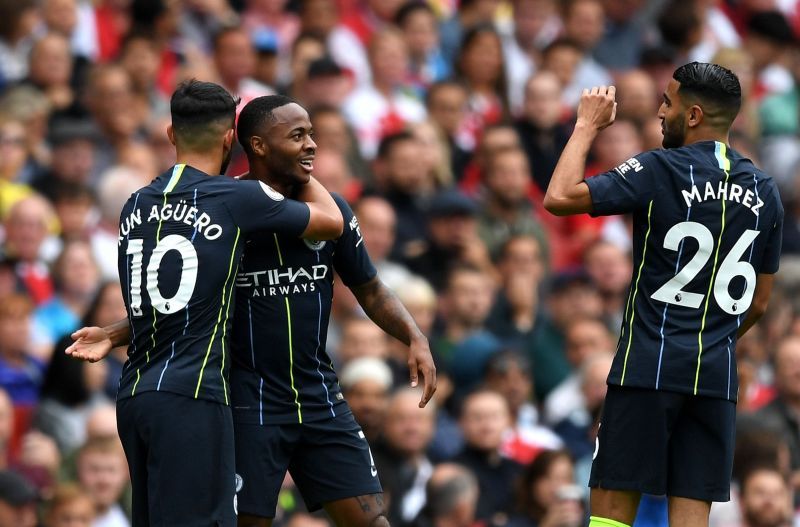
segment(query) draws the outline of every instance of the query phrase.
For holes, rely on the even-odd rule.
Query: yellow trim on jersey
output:
[[[186,166],[185,164],[176,164],[173,169],[172,175],[163,192],[164,197],[162,205],[162,211],[167,202],[167,196],[177,185]],[[156,330],[156,322],[157,312],[154,306],[152,306],[153,312],[151,337],[152,347],[154,350],[156,346],[155,336]],[[162,225],[161,215],[159,213],[159,222],[156,237],[156,245],[160,240],[160,233]],[[149,363],[150,359],[149,350],[146,350],[146,362]]]
[[[240,230],[237,226],[237,232],[232,249],[229,264],[229,269],[227,277],[223,287],[222,298],[222,304],[219,309],[217,322],[212,333],[203,362],[198,378],[196,389],[194,397],[198,398],[200,388],[203,376],[204,370],[208,360],[213,343],[215,337],[222,319],[222,312],[226,305],[225,294],[225,290],[231,277],[233,268],[234,258],[240,235]],[[223,345],[223,365],[224,363],[224,343]],[[228,405],[227,392],[225,396],[226,402]],[[223,387],[225,387],[225,382],[223,376]],[[231,286],[231,290],[233,289],[234,285],[232,282]]]
[[[302,423],[301,404],[299,400],[299,393],[294,384],[293,369],[293,345],[292,326],[290,308],[288,296],[285,296],[285,301],[287,317],[288,337],[290,365],[290,379],[291,387],[295,395],[295,404],[297,405],[298,421],[301,425]]]
[[[651,229],[651,217],[653,202],[653,200],[650,200],[648,208],[648,228],[644,239],[642,259],[638,271],[632,296],[629,300],[631,304],[631,315],[629,321],[628,340],[623,365],[623,369],[620,384],[624,386],[624,381],[626,372],[627,364],[632,342],[632,328],[635,315],[635,299],[638,292],[638,287],[645,261],[648,240]]]
[[[227,307],[225,315],[225,320],[223,323],[222,348],[222,357],[220,371],[221,378],[223,382],[223,390],[225,398],[225,405],[229,404],[227,393],[227,387],[224,374],[225,358],[226,355],[225,348],[227,325],[227,321],[229,320],[229,316],[232,294],[235,284],[232,282],[229,292],[227,302]],[[237,241],[238,239],[238,226],[237,228]]]
[[[698,336],[698,352],[696,373],[693,391],[694,395],[697,395],[703,347],[702,334],[706,324],[706,318],[717,270],[718,258],[726,222],[725,220],[726,212],[726,200],[722,198],[722,210],[721,227],[715,252],[714,261],[711,278],[709,284],[703,314],[701,321],[701,327]],[[717,141],[715,152],[720,168],[724,170],[725,174],[725,184],[727,185],[729,179],[730,161],[726,156],[726,145]]]
[[[281,252],[279,245],[278,239],[276,233],[273,233],[274,238],[277,252],[279,261],[279,265],[283,266],[284,265]]]
[[[131,396],[135,395],[135,391],[138,384],[141,378],[139,368],[137,368],[137,378],[132,389]]]

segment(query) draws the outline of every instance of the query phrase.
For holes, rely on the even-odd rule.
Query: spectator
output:
[[[429,4],[418,0],[412,0],[403,4],[395,16],[395,23],[403,33],[409,53],[409,72],[414,83],[422,93],[432,84],[448,77],[450,73],[450,65],[445,59],[441,51],[439,43],[439,34],[435,12]]]
[[[423,148],[423,154],[420,161],[429,168],[430,179],[436,188],[446,188],[453,185],[453,176],[450,161],[449,145],[446,139],[437,126],[432,121],[428,120],[413,124],[409,127],[411,132]]]
[[[83,239],[87,237],[93,225],[96,211],[96,201],[93,191],[86,185],[62,183],[54,186],[52,201],[61,232],[62,239],[66,240],[75,239]]]
[[[61,183],[89,185],[95,166],[99,135],[97,131],[88,121],[66,118],[59,118],[52,123],[49,140],[52,147],[52,153],[49,171],[41,171],[33,181],[32,186],[39,192],[48,197],[52,197],[52,191],[56,184]]]
[[[299,100],[307,107],[313,108],[321,106],[328,106],[338,109],[342,108],[353,89],[353,81],[346,71],[341,68],[332,58],[326,56],[313,60],[308,66],[307,81],[302,88]]]
[[[342,392],[356,420],[362,428],[368,442],[372,445],[379,438],[383,428],[389,397],[389,392],[393,383],[392,372],[383,360],[373,357],[363,357],[350,361],[342,370],[339,376]]]
[[[54,111],[67,110],[75,103],[76,95],[70,83],[72,79],[73,69],[73,58],[70,52],[69,41],[63,36],[56,33],[51,33],[36,41],[30,53],[28,73],[28,81],[42,91],[47,97]]]
[[[582,389],[585,375],[581,370],[590,359],[597,354],[612,353],[616,347],[612,336],[603,322],[599,319],[590,317],[584,318],[577,318],[570,320],[566,328],[564,354],[571,368],[571,373],[550,393],[545,401],[545,419],[551,426],[567,418],[573,413],[585,409],[586,403]]]
[[[20,176],[19,182],[30,183],[37,172],[42,170],[43,166],[50,162],[50,148],[46,141],[48,130],[48,122],[51,112],[50,104],[46,96],[37,89],[30,86],[18,85],[5,91],[4,95],[0,99],[0,115],[4,115],[9,119],[21,122],[24,127],[28,158],[27,163]]]
[[[130,76],[132,82],[134,103],[137,109],[137,114],[145,118],[167,115],[169,111],[167,98],[158,88],[158,79],[160,56],[155,42],[145,34],[132,33],[123,42],[120,54],[120,63]]]
[[[426,505],[417,519],[414,523],[414,527],[437,527],[443,525],[455,527],[471,527],[475,524],[476,514],[476,505],[479,494],[478,482],[473,474],[466,468],[458,464],[442,463],[435,467],[426,486]]]
[[[478,222],[479,234],[491,256],[496,256],[507,240],[514,236],[532,235],[543,241],[546,237],[542,226],[535,216],[540,212],[535,210],[529,198],[529,190],[532,183],[530,168],[524,151],[520,149],[510,149],[497,152],[489,161],[484,181],[486,191]]]
[[[441,190],[430,201],[427,213],[428,225],[427,224],[428,238],[426,246],[415,255],[406,247],[405,260],[409,269],[413,272],[422,276],[439,292],[443,289],[449,269],[457,265],[465,265],[472,266],[482,271],[489,277],[494,278],[494,270],[491,264],[487,247],[478,235],[477,206],[473,200],[456,190]]]
[[[625,252],[613,243],[603,240],[598,240],[584,250],[584,268],[597,287],[603,302],[603,318],[609,327],[617,328],[621,326],[632,268],[631,260]]]
[[[286,10],[287,0],[280,0],[267,2],[248,0],[243,15],[243,27],[251,33],[259,29],[265,28],[275,32],[279,49],[283,55],[289,51],[291,43],[295,41],[299,32],[300,22],[295,14]]]
[[[386,136],[381,142],[377,159],[374,166],[376,188],[393,207],[397,216],[397,224],[392,259],[403,260],[417,255],[424,250],[426,233],[426,227],[423,202],[433,189],[433,183],[425,166],[418,162],[422,155],[422,146],[408,131]]]
[[[37,495],[35,490],[26,479],[14,472],[3,470],[0,474],[0,527],[36,527],[37,523],[36,512],[36,505]]]
[[[469,133],[465,126],[468,93],[463,84],[450,80],[445,80],[434,84],[429,88],[426,97],[426,107],[429,117],[438,127],[445,136],[449,147],[451,169],[456,180],[460,181],[463,177],[465,169],[469,159],[469,152],[474,146],[474,139]]]
[[[433,471],[433,466],[426,455],[426,449],[433,436],[436,410],[434,405],[428,405],[421,411],[418,404],[420,393],[418,389],[402,388],[391,397],[384,422],[382,441],[376,444],[375,453],[375,461],[385,492],[389,499],[388,517],[391,524],[400,527],[410,525],[425,504],[425,486]]]
[[[653,38],[652,31],[647,24],[650,13],[643,9],[646,3],[642,0],[604,0],[604,4],[606,19],[606,26],[602,38],[594,48],[594,55],[598,62],[610,70],[624,70],[635,66],[647,42]]]
[[[407,75],[409,59],[408,50],[402,34],[398,30],[387,28],[376,33],[369,43],[368,54],[372,77],[371,82],[357,88],[344,103],[343,112],[356,133],[362,155],[367,159],[373,159],[378,151],[378,147],[384,137],[400,131],[406,124],[423,120],[425,116],[425,109],[415,96],[408,91]]]
[[[792,513],[791,488],[782,474],[778,470],[767,468],[753,470],[745,476],[741,484],[740,502],[742,521],[737,527],[789,527],[792,523]]]
[[[788,336],[780,342],[775,352],[774,358],[775,384],[777,391],[777,397],[753,416],[758,422],[760,427],[772,430],[780,434],[789,449],[795,489],[800,485],[800,430],[796,424],[795,413],[800,406],[800,337],[794,336]]]
[[[511,416],[511,425],[504,438],[501,449],[504,455],[521,464],[530,463],[542,450],[560,448],[563,442],[549,429],[539,423],[539,411],[533,398],[533,388],[531,366],[529,361],[521,354],[513,350],[504,350],[492,356],[486,366],[485,385],[488,389],[501,394],[506,400]]]
[[[583,59],[583,52],[578,43],[567,38],[562,37],[552,43],[543,50],[542,57],[542,70],[551,72],[556,75],[562,88],[561,101],[564,106],[572,110],[576,110],[581,92],[585,86],[582,83],[582,79],[578,78],[578,69]]]
[[[484,127],[482,131],[472,161],[465,169],[464,176],[458,186],[468,194],[473,195],[479,193],[483,178],[488,167],[489,162],[497,152],[508,149],[518,149],[522,147],[520,139],[513,126],[505,124],[497,124]]]
[[[77,460],[78,480],[81,486],[91,498],[97,515],[94,526],[105,527],[130,527],[130,523],[118,503],[126,486],[129,482],[127,466],[123,450],[118,438],[88,440],[79,450]]]
[[[358,219],[361,233],[373,264],[376,268],[381,279],[389,288],[399,293],[411,277],[411,273],[401,264],[388,260],[389,255],[395,242],[395,236],[397,221],[395,210],[389,202],[382,197],[369,195],[360,199],[353,208]]]
[[[12,401],[8,393],[4,388],[0,388],[0,471],[7,470],[12,464],[12,441],[15,437],[14,422],[14,410]]]
[[[311,110],[311,118],[318,149],[332,149],[344,155],[351,171],[362,183],[366,183],[370,178],[372,174],[361,156],[354,133],[339,110],[331,106],[323,105]]]
[[[564,37],[576,43],[583,53],[575,73],[576,84],[583,87],[605,85],[611,84],[611,78],[608,71],[595,58],[593,53],[594,49],[603,36],[606,27],[605,10],[602,0],[572,0],[564,3],[563,10]]]
[[[744,48],[753,59],[756,73],[756,87],[752,94],[755,98],[759,99],[768,94],[782,93],[790,90],[794,84],[792,76],[784,64],[789,47],[795,40],[792,30],[783,14],[778,11],[764,11],[753,14],[749,19],[747,27],[748,31],[743,44]]]
[[[520,118],[514,123],[519,136],[520,142],[528,157],[528,162],[532,172],[532,177],[540,192],[545,192],[561,152],[566,144],[570,131],[568,126],[563,120],[565,109],[560,101],[561,93],[561,83],[553,72],[543,71],[535,74],[526,83],[524,93],[524,102]]]
[[[507,83],[502,52],[502,43],[499,35],[491,24],[483,24],[471,27],[465,34],[455,64],[456,75],[467,87],[469,95],[466,123],[475,139],[480,135],[480,131],[484,126],[498,123],[508,115]]]
[[[23,79],[27,74],[27,58],[35,40],[34,31],[39,21],[37,2],[33,0],[16,0],[9,2],[3,2],[0,6],[0,64],[0,78],[5,83],[11,83]]]
[[[37,403],[46,365],[44,361],[33,354],[31,348],[31,317],[33,305],[26,295],[14,294],[5,298],[0,304],[0,385],[10,396],[15,406],[31,411]]]
[[[58,487],[50,501],[44,514],[44,527],[92,527],[96,525],[95,520],[96,516],[93,502],[89,495],[76,486],[68,484]]]
[[[278,85],[280,70],[279,46],[277,37],[275,33],[268,29],[262,28],[255,31],[252,35],[252,39],[253,47],[256,53],[256,63],[253,74],[253,80],[271,89]]]
[[[656,120],[656,113],[659,103],[656,97],[656,89],[653,79],[645,71],[638,69],[634,69],[620,75],[615,82],[618,92],[618,117],[624,119],[632,121],[640,129],[650,122]]]
[[[503,435],[510,425],[511,419],[506,401],[499,393],[487,390],[479,390],[468,395],[464,401],[461,412],[460,423],[466,444],[464,450],[453,460],[469,468],[476,475],[480,491],[477,503],[476,518],[490,521],[498,516],[509,514],[513,508],[513,490],[516,478],[522,473],[522,465],[503,457],[500,450],[503,440]]]
[[[100,278],[98,266],[94,260],[90,244],[79,240],[70,240],[65,243],[61,252],[53,265],[52,275],[55,288],[54,295],[34,311],[33,319],[37,332],[36,338],[51,349],[57,340],[79,328],[78,324],[85,314],[96,292],[97,284]]]
[[[24,128],[21,122],[10,119],[6,120],[0,119],[0,218],[6,217],[10,208],[18,201],[32,194],[31,188],[20,182],[23,178],[28,158],[28,153],[26,147],[26,140]]]
[[[222,84],[228,91],[241,98],[239,110],[254,98],[273,93],[270,88],[256,81],[252,78],[255,72],[256,62],[256,53],[250,36],[245,30],[237,27],[223,28],[214,38],[214,64]]]
[[[516,488],[516,506],[518,513],[507,523],[508,527],[579,527],[585,522],[583,504],[584,490],[575,485],[573,475],[573,463],[567,451],[543,451],[524,471]]]
[[[360,358],[371,357],[385,360],[388,355],[388,342],[387,335],[373,322],[367,318],[353,317],[345,321],[342,325],[342,333],[341,340],[336,357],[338,362],[344,367],[352,361]]]
[[[449,273],[441,302],[441,313],[443,317],[443,329],[433,338],[431,348],[437,361],[451,376],[458,391],[457,396],[461,396],[476,386],[482,380],[484,367],[489,357],[500,349],[501,344],[497,337],[488,331],[485,325],[491,306],[493,287],[491,279],[486,273],[473,266],[462,265],[453,268]]]
[[[458,52],[468,29],[483,24],[491,24],[494,20],[495,14],[500,3],[499,0],[463,0],[458,3],[458,12],[443,23],[440,29],[443,54],[450,64],[455,63]]]
[[[347,163],[346,157],[338,151],[331,149],[318,149],[315,155],[314,165],[315,167],[315,176],[323,185],[328,191],[339,194],[349,202],[355,202],[358,198],[362,189],[361,183],[353,176]]]

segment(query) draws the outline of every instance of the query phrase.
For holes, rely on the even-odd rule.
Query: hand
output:
[[[424,408],[436,390],[436,370],[427,339],[423,335],[410,343],[409,350],[408,367],[409,367],[411,387],[416,387],[418,384],[418,377],[421,373],[424,383],[423,394],[419,404],[419,408]]]
[[[108,335],[105,330],[99,327],[84,327],[74,332],[71,336],[75,342],[65,350],[65,353],[73,357],[91,362],[96,362],[106,357],[112,349],[112,343]]]
[[[540,527],[581,527],[583,520],[583,510],[580,502],[571,500],[562,500],[555,503],[550,506],[540,524]]]
[[[597,130],[601,130],[612,124],[615,120],[617,105],[615,98],[615,94],[616,90],[614,86],[602,86],[583,90],[577,112],[577,124],[585,124]]]

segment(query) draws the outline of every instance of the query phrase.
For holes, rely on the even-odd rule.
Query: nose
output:
[[[307,135],[306,138],[306,142],[304,146],[305,150],[316,150],[317,146],[317,145],[311,136],[312,135]]]
[[[665,105],[663,102],[659,107],[657,114],[657,117],[660,119],[664,119],[665,115]]]

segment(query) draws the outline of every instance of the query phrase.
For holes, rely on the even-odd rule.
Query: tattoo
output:
[[[376,278],[364,285],[353,289],[354,293],[365,312],[377,325],[387,333],[405,344],[410,345],[413,331],[419,332],[416,322],[396,295],[376,277]]]
[[[360,507],[363,512],[370,512],[371,508],[368,502],[368,500],[366,496],[357,496],[356,499]]]
[[[385,506],[384,505],[384,501],[383,494],[377,494],[373,495],[375,496],[376,503],[381,507]]]

